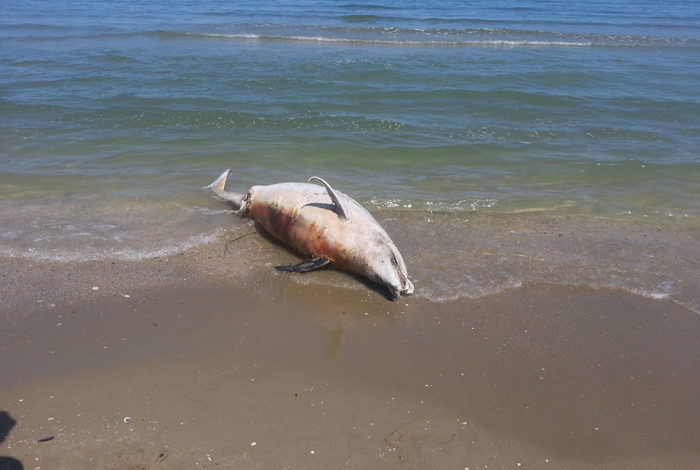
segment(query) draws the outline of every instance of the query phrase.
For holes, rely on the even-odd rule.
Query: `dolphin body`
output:
[[[312,177],[305,183],[281,183],[265,186],[257,185],[252,187],[244,194],[237,194],[225,191],[226,179],[232,170],[226,170],[208,187],[216,196],[230,203],[238,215],[254,220],[263,230],[282,243],[305,257],[304,261],[294,266],[276,266],[279,270],[291,272],[307,272],[327,266],[357,274],[386,287],[391,298],[396,299],[402,294],[410,294],[415,290],[408,276],[403,259],[395,244],[370,213],[352,198],[339,191],[335,191],[322,178]],[[310,184],[312,180],[322,185]]]

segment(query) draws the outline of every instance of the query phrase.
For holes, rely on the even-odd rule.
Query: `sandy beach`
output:
[[[181,255],[139,262],[38,264],[22,260],[2,261],[0,356],[1,468],[14,469],[288,468],[459,469],[538,468],[595,469],[694,468],[698,460],[700,367],[700,316],[666,300],[653,300],[622,292],[533,284],[478,299],[439,303],[408,297],[392,303],[360,282],[350,289],[295,282],[269,266],[239,265],[220,243]],[[323,270],[306,276],[332,277],[344,274]],[[250,236],[247,248],[269,247]]]

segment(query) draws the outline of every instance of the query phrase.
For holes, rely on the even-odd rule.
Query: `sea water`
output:
[[[438,301],[483,295],[532,282],[620,288],[658,298],[669,298],[700,312],[700,1],[447,1],[175,1],[132,1],[0,2],[0,257],[60,261],[119,259],[136,260],[179,253],[202,244],[222,243],[243,223],[199,189],[227,168],[233,168],[229,189],[243,191],[250,186],[320,176],[367,207],[388,230],[403,252],[418,295]]]

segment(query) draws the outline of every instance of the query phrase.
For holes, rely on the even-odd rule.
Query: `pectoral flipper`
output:
[[[330,260],[322,257],[315,257],[308,259],[304,260],[298,264],[293,266],[276,266],[276,269],[287,272],[307,272],[319,269],[324,267],[330,263]]]

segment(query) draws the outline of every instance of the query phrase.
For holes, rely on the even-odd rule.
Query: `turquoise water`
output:
[[[417,281],[417,293],[438,300],[489,293],[531,281],[621,288],[699,308],[700,170],[700,1],[596,2],[401,2],[288,1],[204,2],[0,2],[0,256],[63,261],[112,258],[139,259],[179,252],[200,244],[221,242],[242,224],[198,189],[232,167],[231,188],[241,190],[255,184],[305,180],[315,173],[367,206],[397,240]]]

